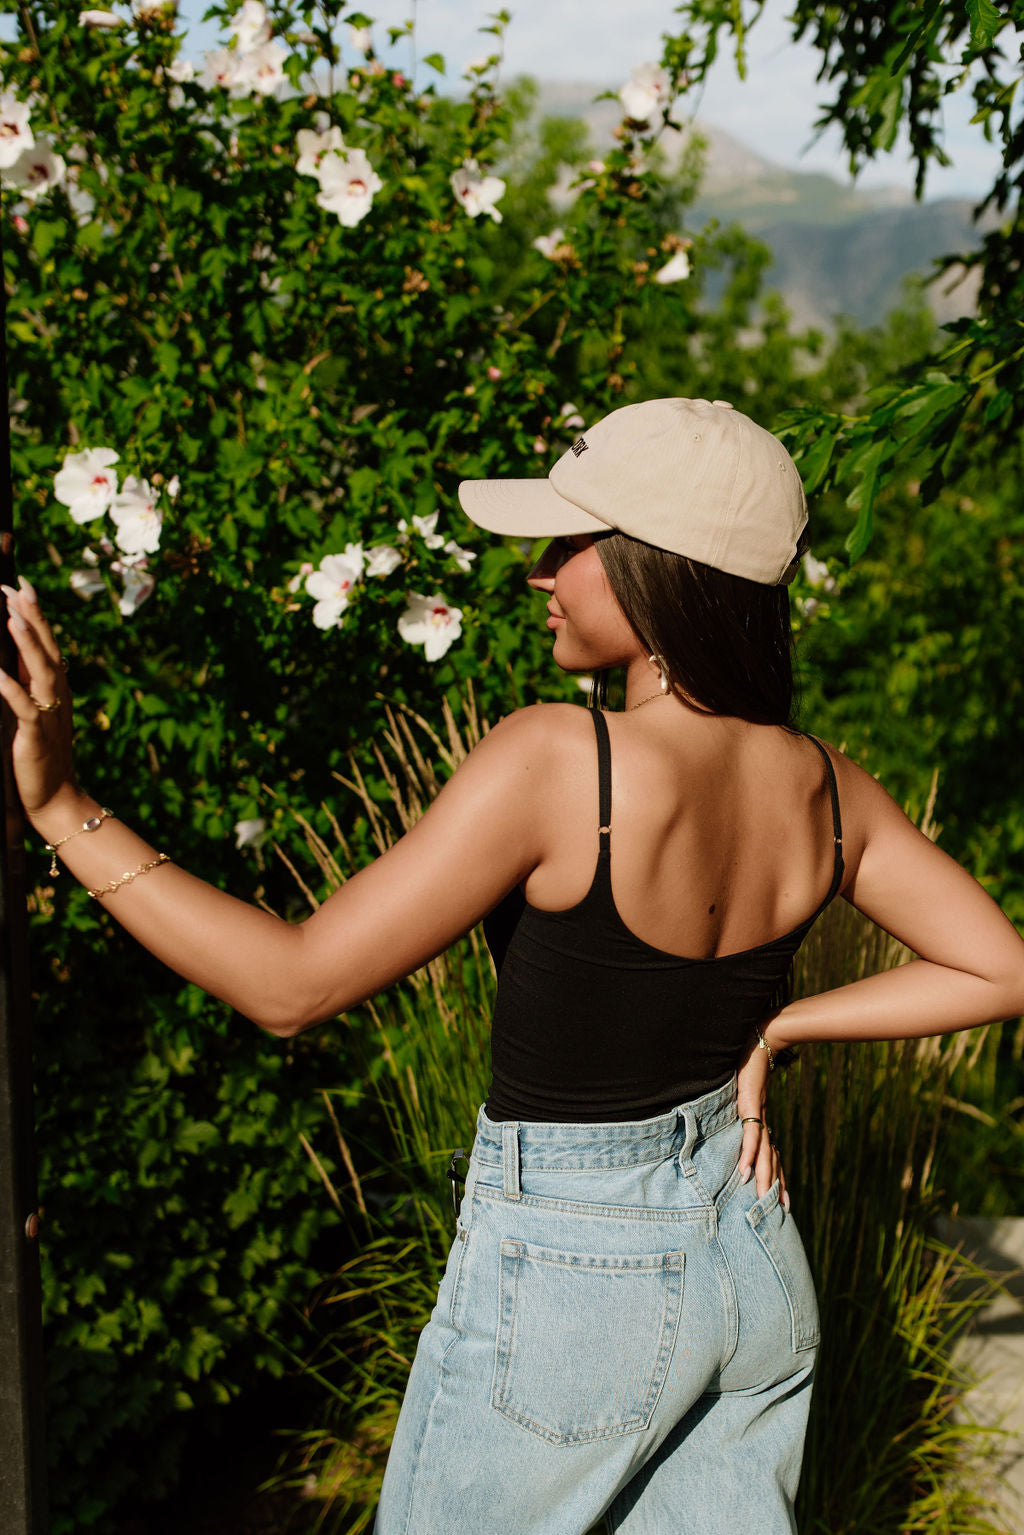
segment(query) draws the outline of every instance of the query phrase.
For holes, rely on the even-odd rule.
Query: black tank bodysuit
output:
[[[492,1034],[492,1082],[485,1108],[492,1120],[588,1122],[632,1120],[654,1116],[726,1083],[754,1030],[781,992],[795,953],[814,922],[839,890],[843,872],[841,820],[834,768],[823,745],[810,736],[824,759],[831,798],[835,852],[832,886],[817,910],[791,932],[748,950],[706,959],[683,958],[646,944],[624,925],[613,900],[610,871],[611,757],[606,720],[595,710],[599,774],[600,848],[592,884],[581,902],[563,911],[544,911],[528,904],[517,887],[484,920],[485,935],[499,975]]]

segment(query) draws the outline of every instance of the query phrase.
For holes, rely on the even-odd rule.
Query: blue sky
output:
[[[750,34],[747,80],[739,82],[731,57],[720,60],[697,108],[700,118],[726,129],[767,158],[788,166],[825,171],[842,180],[847,178],[845,159],[835,134],[811,144],[820,91],[814,79],[818,57],[809,47],[791,43],[785,21],[786,0],[768,0],[767,10]],[[594,82],[595,88],[621,84],[634,64],[659,57],[661,33],[672,26],[673,0],[505,0],[513,15],[506,46],[506,68],[509,74],[528,73],[545,80]],[[487,52],[494,40],[478,32],[497,0],[362,0],[358,8],[378,19],[375,36],[385,58],[386,26],[402,25],[415,13],[418,56],[440,51],[448,63],[448,78],[455,86],[465,64]],[[927,196],[976,196],[991,184],[998,161],[997,152],[969,122],[972,103],[964,90],[947,108],[946,145],[955,163],[950,169],[932,171]],[[914,176],[903,145],[891,155],[867,168],[859,178],[864,186],[912,186]],[[211,24],[200,24],[208,0],[181,0],[180,13],[189,35],[185,54],[198,57],[203,50],[218,45],[218,33]],[[402,39],[393,55],[399,67],[409,68],[409,39]]]

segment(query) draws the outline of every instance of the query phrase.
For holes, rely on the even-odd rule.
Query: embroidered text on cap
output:
[[[584,437],[580,436],[572,445],[572,451],[575,457],[579,457],[584,451],[587,451],[589,446]]]

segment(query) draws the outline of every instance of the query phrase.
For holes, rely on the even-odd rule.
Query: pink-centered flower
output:
[[[144,553],[128,554],[110,564],[112,572],[121,576],[123,589],[118,605],[120,613],[124,616],[132,616],[143,603],[151,596],[156,584],[155,578],[147,567],[148,562]]]
[[[632,71],[630,79],[620,90],[619,96],[626,118],[634,122],[647,126],[656,114],[663,111],[669,100],[670,80],[668,73],[654,62],[637,65]]]
[[[0,95],[0,169],[7,169],[15,165],[24,151],[33,149],[35,142],[30,123],[30,109],[28,104],[18,101],[12,92],[7,91]]]
[[[124,554],[137,555],[156,552],[159,546],[163,518],[150,485],[146,480],[133,476],[128,476],[110,508],[111,517],[117,527],[115,538],[116,545]]]
[[[207,51],[204,55],[203,66],[199,83],[206,89],[220,88],[242,94],[249,88],[243,83],[239,83],[244,60],[242,55],[236,50],[220,49]]]
[[[450,606],[442,594],[438,593],[428,596],[410,591],[408,598],[408,606],[398,620],[398,630],[401,638],[410,645],[424,645],[425,660],[433,662],[442,658],[461,634],[462,610]]]
[[[322,168],[326,158],[330,154],[343,152],[345,148],[341,131],[337,126],[333,126],[322,132],[317,132],[306,129],[299,130],[296,136],[296,146],[298,150],[296,169],[299,174],[320,178]]]
[[[0,172],[3,182],[15,189],[22,196],[33,202],[64,181],[67,169],[65,160],[53,151],[52,147],[45,139],[39,138],[31,149],[24,150],[14,164]]]
[[[343,553],[325,556],[318,569],[307,576],[305,584],[307,593],[317,599],[313,612],[313,621],[316,627],[325,630],[339,626],[342,616],[350,601],[352,592],[362,573],[365,561],[361,544],[349,543]]]
[[[355,227],[370,211],[375,193],[381,190],[384,184],[374,171],[364,151],[360,149],[347,149],[342,153],[330,154],[321,166],[320,179],[321,190],[317,197],[318,204],[326,211],[336,213],[343,227]]]
[[[468,216],[475,218],[484,213],[496,222],[502,222],[502,215],[495,205],[505,192],[506,184],[503,179],[482,174],[476,160],[466,159],[462,166],[451,174],[450,181],[453,191]]]
[[[270,96],[286,80],[284,65],[288,57],[287,51],[275,38],[244,55],[235,86],[236,92],[243,84],[259,95]]]
[[[111,466],[119,462],[119,454],[111,448],[96,448],[66,454],[61,470],[55,475],[54,492],[57,500],[69,508],[72,519],[77,523],[88,522],[104,514],[111,505],[117,493],[119,479]]]

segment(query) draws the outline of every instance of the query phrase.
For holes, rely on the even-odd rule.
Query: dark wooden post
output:
[[[5,830],[0,852],[0,1530],[5,1535],[44,1535],[47,1528],[46,1472],[43,1415],[39,1230],[33,1137],[32,1075],[23,835],[17,798],[6,761],[0,779],[0,825]],[[0,429],[0,580],[14,583],[12,497],[6,347],[6,285],[2,278],[2,228],[0,224],[0,397],[3,405]],[[5,622],[0,621],[0,665],[14,666]]]

